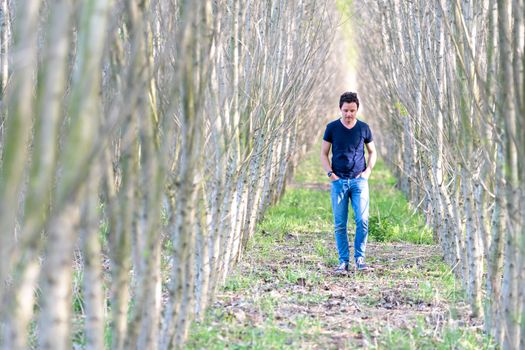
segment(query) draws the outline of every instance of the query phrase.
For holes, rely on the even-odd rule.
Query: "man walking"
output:
[[[365,265],[365,252],[368,233],[369,199],[368,179],[375,164],[377,156],[371,130],[367,124],[357,119],[357,114],[359,107],[359,100],[355,92],[346,92],[341,95],[339,105],[341,112],[341,118],[331,122],[327,126],[323,138],[321,154],[321,163],[331,182],[331,197],[334,220],[335,239],[339,257],[339,265],[334,272],[338,274],[346,273],[349,268],[349,246],[347,230],[348,214],[348,205],[350,200],[354,213],[356,228],[354,243],[354,258],[357,270],[367,270],[369,266]],[[368,152],[368,162],[366,162],[364,149],[365,145]],[[331,163],[328,156],[332,149],[332,158]]]

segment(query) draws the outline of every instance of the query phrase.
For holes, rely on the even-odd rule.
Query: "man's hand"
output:
[[[337,179],[341,179],[334,173],[333,172],[329,179],[333,182],[339,180]]]
[[[362,173],[360,173],[358,177],[361,177],[365,179],[369,179],[371,173],[371,169],[370,168],[366,168]]]

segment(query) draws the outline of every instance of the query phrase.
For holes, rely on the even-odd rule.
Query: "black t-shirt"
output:
[[[356,124],[350,129],[345,127],[340,119],[338,119],[329,123],[326,128],[323,139],[332,144],[332,159],[331,163],[333,172],[339,177],[344,178],[354,178],[366,169],[366,163],[364,149],[364,145],[373,141],[372,133],[368,125],[361,121],[357,120]]]

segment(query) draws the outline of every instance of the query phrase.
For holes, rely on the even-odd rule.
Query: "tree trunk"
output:
[[[72,296],[73,248],[76,238],[74,233],[78,231],[79,219],[79,207],[73,203],[67,206],[60,216],[53,221],[50,227],[46,252],[46,260],[43,265],[42,272],[42,295],[40,301],[41,307],[39,317],[38,337],[40,349],[66,350],[71,348],[70,328]]]
[[[95,350],[104,348],[105,309],[104,298],[101,256],[102,256],[101,245],[99,238],[99,217],[97,213],[99,202],[99,183],[96,175],[99,171],[94,171],[94,175],[89,179],[87,190],[87,200],[82,206],[81,233],[84,268],[83,281],[83,292],[86,318],[84,327],[86,336],[86,349],[91,349]]]

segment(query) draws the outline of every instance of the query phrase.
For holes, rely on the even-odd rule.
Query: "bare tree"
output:
[[[18,349],[30,347],[29,339],[35,339],[40,348],[70,348],[74,339],[84,339],[86,348],[182,348],[194,315],[201,316],[234,264],[239,260],[266,208],[280,198],[299,158],[320,132],[314,118],[330,109],[331,101],[340,93],[339,80],[343,67],[338,64],[334,33],[338,22],[334,2],[296,1],[243,2],[238,0],[203,1],[109,1],[91,0],[78,5],[69,0],[51,1],[2,1],[0,9],[1,122],[0,231],[0,247],[4,262],[0,265],[1,348]],[[107,331],[111,331],[111,344],[105,344]],[[78,308],[70,309],[74,299]]]
[[[486,328],[506,350],[519,348],[524,335],[519,329],[523,306],[523,277],[522,241],[518,236],[523,230],[523,202],[521,151],[523,143],[523,1],[482,1],[476,4],[467,1],[437,0],[432,3],[419,1],[408,3],[387,0],[365,7],[358,31],[362,39],[362,81],[366,96],[375,102],[371,115],[378,116],[379,129],[385,133],[387,147],[378,147],[389,156],[400,177],[400,184],[416,207],[426,201],[425,209],[434,212],[428,218],[443,249],[445,258],[463,282],[474,315],[485,318]],[[422,189],[414,191],[407,183],[406,174],[411,174],[411,183]],[[417,160],[409,153],[418,149]],[[482,299],[484,284],[488,295]],[[398,155],[401,148],[404,158]],[[426,193],[423,199],[418,193]]]

